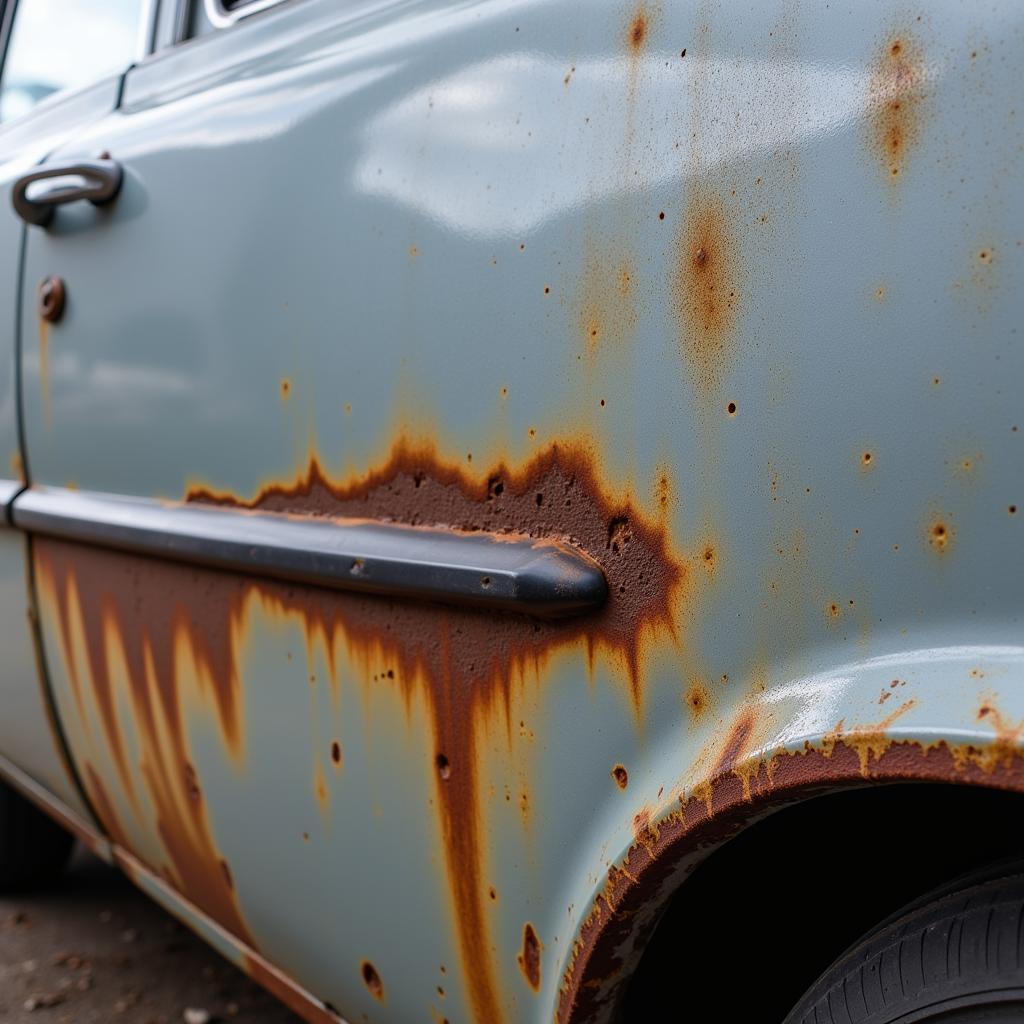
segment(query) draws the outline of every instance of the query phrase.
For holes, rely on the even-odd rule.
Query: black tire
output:
[[[36,887],[52,881],[62,872],[70,857],[75,839],[26,799],[4,783],[0,782],[0,890],[11,892]]]
[[[785,1024],[969,1024],[1020,1024],[1024,1019],[1024,874],[1017,865],[1013,874],[965,881],[919,900],[876,927],[831,965],[788,1015]]]

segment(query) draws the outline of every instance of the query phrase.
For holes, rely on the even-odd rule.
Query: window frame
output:
[[[123,78],[131,67],[151,56],[156,50],[160,9],[166,6],[175,6],[178,0],[140,0],[140,15],[139,28],[133,55],[123,67],[79,85],[58,90],[46,97],[28,111],[8,121],[0,122],[0,130],[12,124],[28,121],[37,111],[49,109],[58,105],[67,98],[89,90],[103,81],[115,76]],[[0,25],[0,90],[2,90],[14,20],[21,0],[5,0]]]

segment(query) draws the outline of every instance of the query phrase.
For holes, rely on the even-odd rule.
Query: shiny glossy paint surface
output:
[[[151,59],[128,73],[120,109],[76,134],[53,159],[108,152],[125,167],[124,189],[111,209],[62,209],[49,231],[29,230],[22,299],[25,432],[32,484],[319,517],[356,516],[571,541],[604,569],[611,597],[593,618],[561,624],[345,595],[37,537],[33,561],[51,685],[82,782],[108,835],[224,928],[350,1020],[599,1020],[610,1012],[643,930],[696,854],[686,839],[727,807],[759,813],[806,783],[844,785],[901,777],[1023,787],[1024,655],[1020,634],[1024,481],[1020,325],[1024,231],[1019,90],[1024,14],[1016,3],[832,4],[709,2],[686,4],[546,3],[308,2],[289,4]],[[31,283],[53,273],[68,282],[65,318],[40,333]]]

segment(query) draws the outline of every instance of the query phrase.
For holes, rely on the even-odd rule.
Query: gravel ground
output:
[[[212,1024],[218,1022],[245,1024],[302,1024],[299,1019],[140,892],[121,874],[79,847],[63,880],[47,891],[0,898],[0,1024]]]

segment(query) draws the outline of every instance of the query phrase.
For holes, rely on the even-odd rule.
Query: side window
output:
[[[0,81],[0,122],[6,122],[24,114],[51,94],[83,86],[124,69],[139,56],[149,4],[144,0],[18,0]]]

